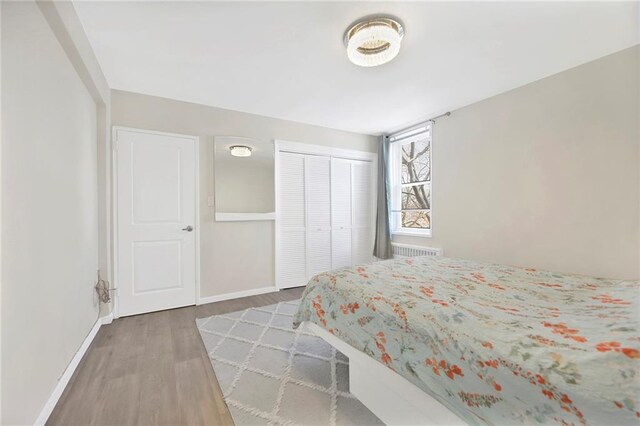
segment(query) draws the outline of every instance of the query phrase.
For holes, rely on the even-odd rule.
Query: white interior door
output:
[[[317,274],[331,270],[332,266],[331,227],[331,157],[306,155],[305,175],[307,195],[307,280]]]
[[[277,194],[278,227],[277,236],[277,288],[288,288],[306,285],[307,280],[306,265],[306,220],[305,175],[305,155],[288,153],[279,153],[279,158]]]
[[[115,134],[117,154],[117,290],[118,316],[124,316],[196,304],[196,144],[198,138],[124,129],[116,129]]]
[[[331,198],[332,220],[332,269],[352,266],[352,219],[351,186],[351,160],[333,158],[331,161]]]

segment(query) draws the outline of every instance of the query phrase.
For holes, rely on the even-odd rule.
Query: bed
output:
[[[609,280],[440,257],[421,257],[379,262],[317,275],[309,282],[294,320],[294,327],[308,326],[339,349],[349,351],[356,357],[363,355],[379,369],[358,367],[361,376],[372,376],[366,371],[383,371],[409,385],[406,392],[407,398],[420,398],[410,393],[410,388],[419,389],[426,400],[435,400],[460,420],[470,424],[502,424],[531,423],[637,425],[640,420],[640,336],[640,285],[638,281]],[[387,399],[407,399],[397,391]],[[378,392],[377,399],[365,398],[381,402],[385,397]],[[382,420],[393,424],[386,415],[382,409]],[[416,424],[430,419],[413,417]],[[429,409],[423,411],[413,415],[428,416]],[[360,388],[375,388],[373,382],[368,385]]]

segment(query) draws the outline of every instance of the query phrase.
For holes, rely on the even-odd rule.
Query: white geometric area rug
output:
[[[236,425],[378,425],[383,424],[348,391],[348,359],[323,340],[312,334],[292,329],[292,320],[299,301],[291,301],[278,304],[199,319],[196,322],[227,404]]]

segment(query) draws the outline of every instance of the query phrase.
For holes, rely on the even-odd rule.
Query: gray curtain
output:
[[[389,138],[383,134],[380,138],[378,149],[378,165],[377,188],[377,203],[376,234],[373,255],[381,259],[390,259],[392,255],[389,208],[390,203],[390,199],[388,191],[389,185],[388,179],[389,177]]]

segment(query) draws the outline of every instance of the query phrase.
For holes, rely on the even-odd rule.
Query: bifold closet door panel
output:
[[[352,192],[352,214],[353,220],[352,231],[352,255],[354,264],[367,263],[373,261],[373,204],[374,200],[373,185],[373,170],[371,162],[353,160],[351,164]]]
[[[307,200],[307,274],[309,279],[316,274],[331,270],[331,157],[306,155],[305,171]]]
[[[352,241],[352,253],[353,265],[357,265],[369,263],[373,260],[373,238],[371,234],[371,228],[353,228],[351,237]]]
[[[296,228],[304,230],[306,226],[305,171],[305,156],[300,154],[288,153],[280,153],[279,176],[279,224],[282,229]]]
[[[351,228],[352,223],[351,182],[351,160],[339,159],[334,158],[331,162],[331,192],[332,223],[333,229],[342,229]]]
[[[331,159],[327,157],[309,155],[305,157],[306,162],[305,171],[307,198],[307,226],[310,231],[327,230],[331,230]]]
[[[347,229],[332,230],[332,269],[352,266],[352,228]]]
[[[277,259],[277,284],[279,288],[286,288],[306,285],[307,280],[306,259],[306,204],[305,171],[305,155],[290,153],[280,153],[279,161],[278,182],[278,225],[277,244],[278,248]]]
[[[351,160],[333,158],[331,162],[331,198],[332,220],[332,268],[335,269],[343,267],[348,267],[352,265],[352,251],[351,230],[352,226],[351,177]]]
[[[281,232],[280,237],[279,263],[278,266],[278,288],[287,288],[305,286],[308,280],[306,264],[306,244],[307,238],[306,231],[294,231],[289,230]]]
[[[320,273],[329,271],[332,269],[331,258],[332,253],[331,240],[331,230],[322,230],[320,231],[309,231],[307,235],[307,263],[308,277],[309,279],[315,275]]]
[[[352,184],[353,222],[354,226],[361,227],[371,227],[373,223],[372,216],[373,216],[372,169],[372,163],[370,162],[352,160]]]

